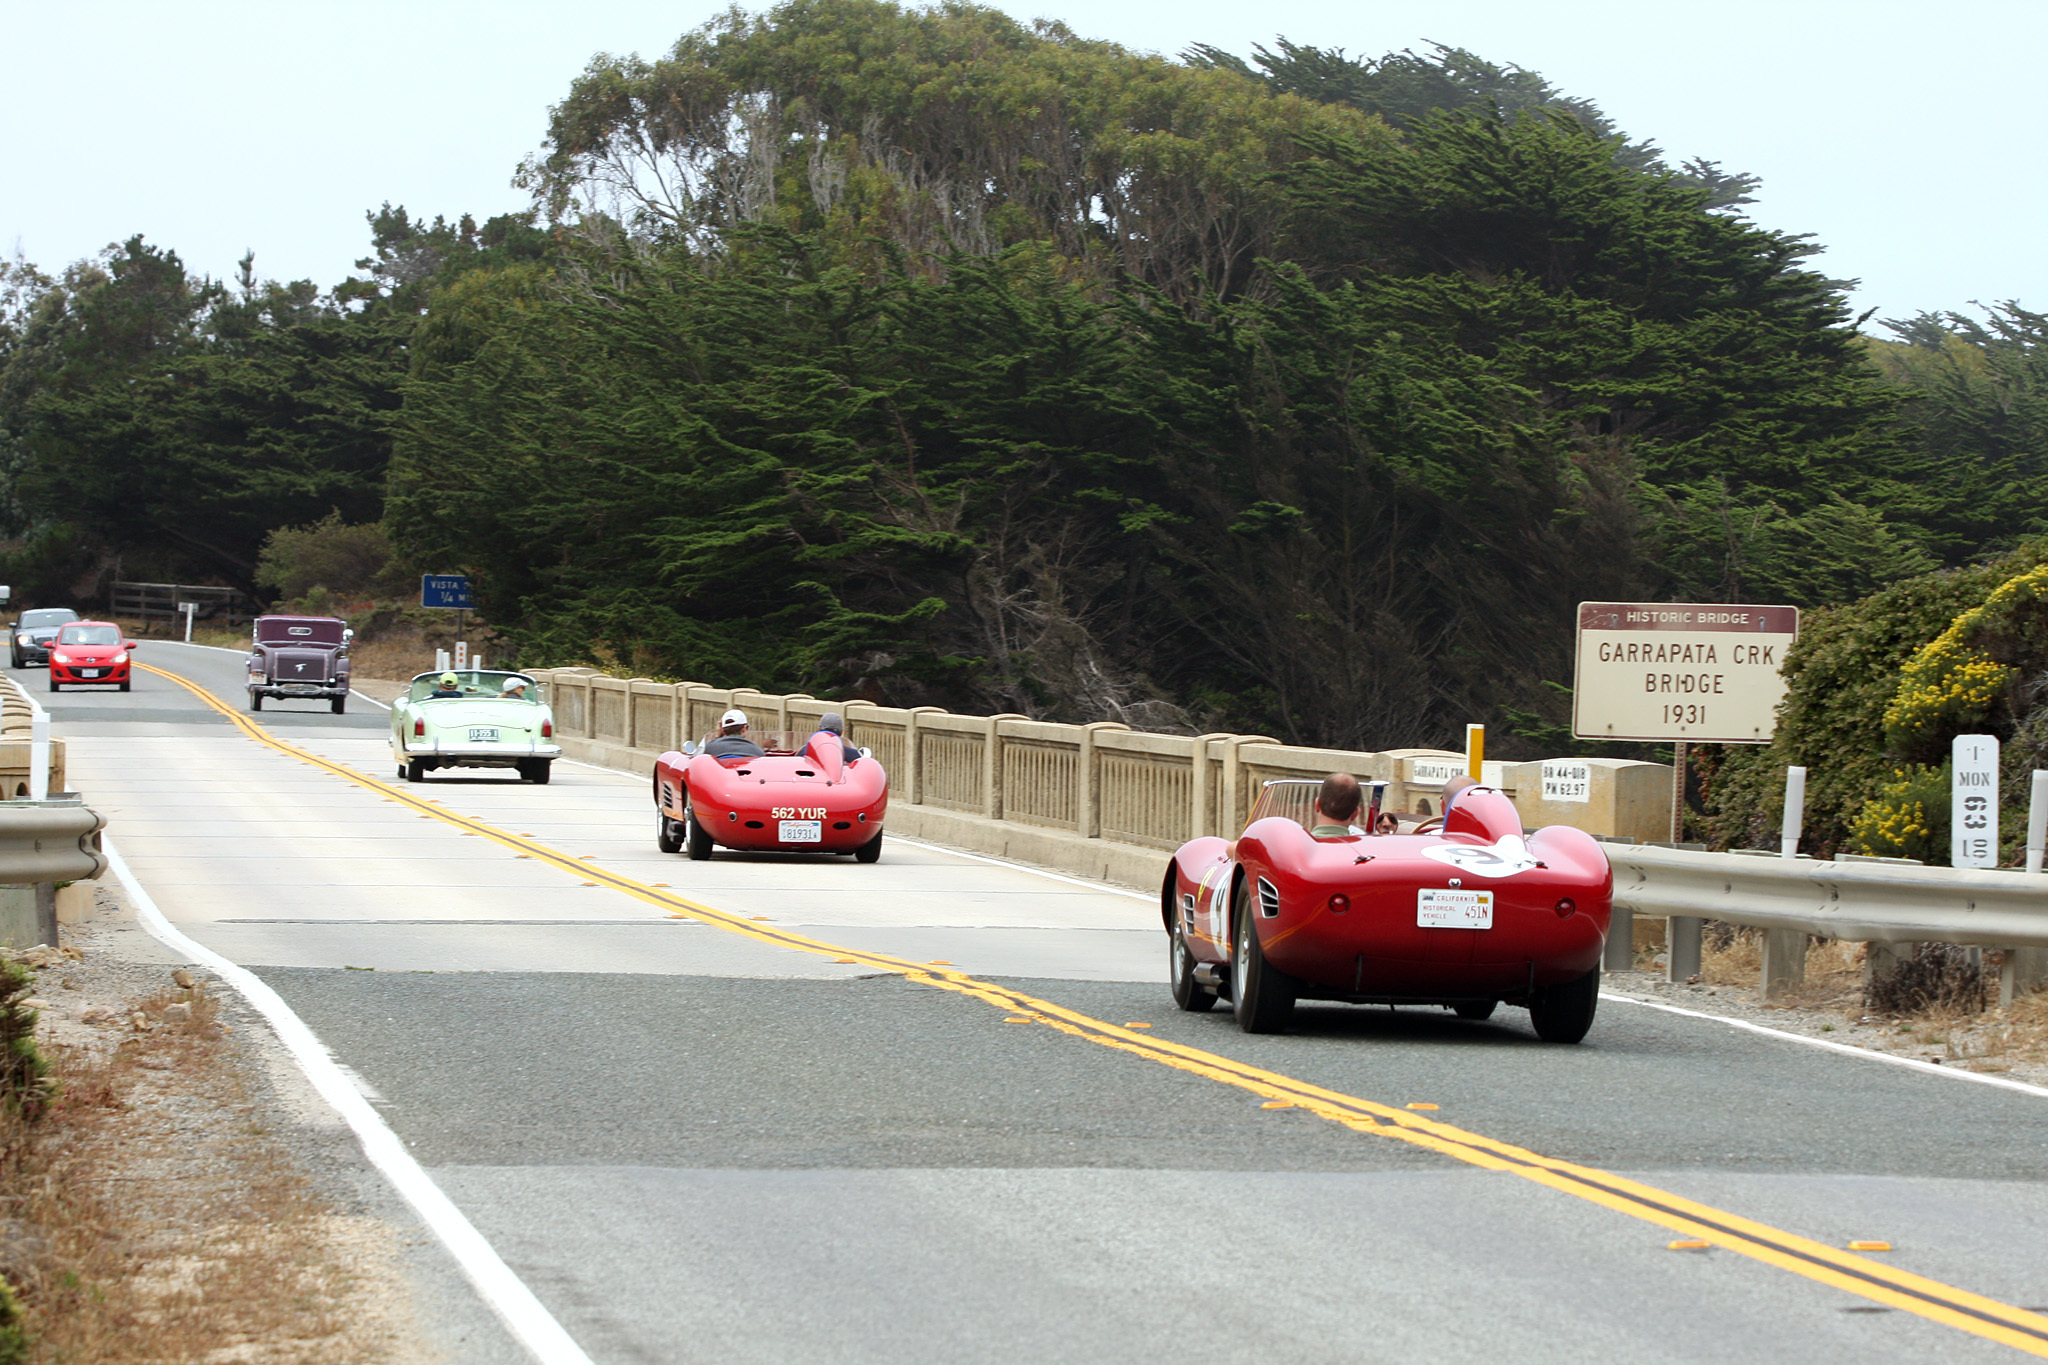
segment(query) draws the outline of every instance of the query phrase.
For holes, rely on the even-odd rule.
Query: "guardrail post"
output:
[[[2030,947],[2007,947],[2003,951],[1999,985],[1999,1003],[2001,1007],[2010,1007],[2018,996],[2038,989],[2048,982],[2048,948]]]
[[[35,883],[35,905],[38,943],[52,947],[58,946],[58,924],[56,910],[56,884],[49,882]]]
[[[1667,978],[1671,983],[1684,984],[1701,975],[1704,918],[1695,916],[1670,916],[1667,921]]]
[[[1913,945],[1879,941],[1870,941],[1865,944],[1865,953],[1862,980],[1866,1002],[1897,969],[1911,951]]]
[[[1763,933],[1760,975],[1760,988],[1763,999],[1767,1002],[1780,998],[1803,982],[1808,935],[1802,930],[1765,929]]]
[[[1610,923],[1604,948],[1602,965],[1605,972],[1629,971],[1633,967],[1634,953],[1633,909],[1624,905],[1614,905],[1611,912]]]

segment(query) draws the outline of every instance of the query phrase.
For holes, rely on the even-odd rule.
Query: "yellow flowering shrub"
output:
[[[2039,565],[2004,582],[1982,604],[1958,615],[1944,632],[1918,651],[1902,668],[1899,682],[1884,715],[1885,738],[1896,752],[1913,753],[1985,721],[2019,672],[1972,642],[1989,637],[2008,637],[2019,617],[2030,613],[2038,615],[2048,601],[2048,565]]]
[[[1914,858],[1930,862],[1945,862],[1948,838],[1949,778],[1946,766],[1915,765],[1894,771],[1895,781],[1882,785],[1876,797],[1866,800],[1851,826],[1851,839],[1858,851],[1869,855]]]

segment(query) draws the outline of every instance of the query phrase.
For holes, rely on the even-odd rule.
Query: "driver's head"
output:
[[[445,689],[453,689],[457,687],[459,682],[458,676],[452,672],[446,672],[440,676],[439,685]]]
[[[1359,812],[1362,796],[1361,787],[1356,777],[1349,773],[1335,772],[1325,777],[1316,800],[1316,806],[1325,818],[1335,823],[1349,822]]]
[[[1441,814],[1448,814],[1458,796],[1470,788],[1481,785],[1478,780],[1468,775],[1458,775],[1446,780],[1442,789]]]
[[[720,734],[735,735],[745,732],[749,723],[746,714],[735,707],[723,713],[719,724]]]
[[[825,712],[818,721],[818,730],[844,736],[844,721],[842,716],[835,712]]]

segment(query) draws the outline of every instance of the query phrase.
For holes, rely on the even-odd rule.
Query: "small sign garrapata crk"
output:
[[[1798,636],[1798,608],[1744,604],[1587,603],[1578,609],[1573,734],[1579,738],[1767,743],[1773,736],[1776,709],[1786,689],[1781,669],[1787,652]]]

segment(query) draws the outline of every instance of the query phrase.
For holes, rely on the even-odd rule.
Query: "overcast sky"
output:
[[[383,0],[155,0],[0,0],[6,76],[0,80],[0,249],[52,269],[138,231],[207,273],[227,276],[247,248],[264,276],[337,283],[368,248],[363,213],[387,200],[418,213],[485,216],[526,206],[510,175],[543,134],[547,109],[596,51],[656,54],[722,7],[706,3]],[[1655,138],[1676,161],[1700,155],[1764,177],[1756,221],[1816,237],[1827,249],[1817,268],[1862,282],[1853,301],[1885,318],[2010,298],[2048,310],[2040,75],[2048,2],[1981,0],[1968,4],[1731,0],[1683,5],[1626,0],[1477,0],[1226,3],[1222,0],[1026,0],[1002,5],[1021,18],[1058,17],[1080,33],[1171,56],[1200,41],[1243,53],[1275,36],[1370,55],[1435,40],[1540,72],[1566,93],[1595,100],[1630,136]]]

